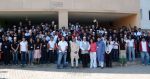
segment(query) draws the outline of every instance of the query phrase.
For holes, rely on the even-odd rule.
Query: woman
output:
[[[112,53],[112,49],[113,47],[111,43],[110,42],[112,41],[108,41],[106,45],[106,55],[105,53],[106,57],[106,67],[112,67],[112,59],[111,55]]]
[[[29,64],[33,64],[33,60],[34,50],[34,42],[32,38],[31,37],[29,41],[28,45],[29,43],[28,48],[28,59],[29,57],[28,61],[29,59]]]
[[[34,60],[36,64],[39,64],[40,63],[41,53],[41,46],[40,39],[38,37],[34,46],[35,51],[34,56]]]
[[[41,52],[42,50],[41,55],[41,63],[44,64],[47,62],[47,58],[46,60],[47,56],[47,43],[45,35],[42,42]]]
[[[13,52],[12,54],[13,56],[13,64],[17,65],[18,63],[18,55],[19,43],[17,42],[17,38],[15,36],[12,44],[11,43],[11,48]]]
[[[96,68],[97,67],[96,54],[97,46],[96,45],[96,41],[95,43],[93,39],[91,39],[90,42],[90,68]]]
[[[121,66],[126,65],[126,60],[127,62],[126,57],[127,59],[126,54],[126,43],[122,37],[121,40],[119,44],[120,51],[119,58],[121,65]]]

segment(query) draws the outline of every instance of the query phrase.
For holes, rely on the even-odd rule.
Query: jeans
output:
[[[118,61],[119,59],[119,53],[118,49],[113,49],[112,52],[113,50],[112,55],[113,61]]]
[[[13,64],[18,64],[18,52],[13,52]]]
[[[141,52],[141,56],[142,64],[148,65],[149,63],[149,53],[147,52]]]
[[[21,64],[24,65],[26,64],[26,52],[21,51]]]
[[[34,50],[30,50],[28,54],[29,62],[30,64],[33,63],[33,58]]]
[[[63,58],[63,62],[62,66],[65,66],[66,65],[66,61],[67,53],[65,52],[58,52],[58,56],[57,67],[59,68],[61,66],[61,62]]]
[[[135,52],[134,47],[128,47],[128,53],[129,61],[134,61],[135,59]],[[132,57],[131,58],[131,56],[132,56]]]
[[[96,68],[97,66],[96,56],[96,52],[90,52],[90,68]]]

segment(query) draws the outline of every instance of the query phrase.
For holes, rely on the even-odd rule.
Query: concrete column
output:
[[[64,28],[68,28],[68,11],[59,11],[58,15],[59,23],[59,28],[66,27]]]

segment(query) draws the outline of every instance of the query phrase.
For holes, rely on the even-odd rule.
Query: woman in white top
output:
[[[110,45],[110,41],[107,41],[106,48],[106,67],[112,67],[112,57],[111,56],[113,47],[111,43]]]

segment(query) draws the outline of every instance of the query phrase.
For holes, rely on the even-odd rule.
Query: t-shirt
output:
[[[48,43],[50,47],[49,50],[50,50],[54,49],[55,45],[55,41],[49,41]]]
[[[58,51],[60,52],[65,51],[66,52],[65,50],[68,45],[69,44],[65,41],[60,41],[58,44],[58,46],[62,49],[60,50]],[[61,50],[62,50],[63,51],[61,51]]]
[[[24,52],[28,51],[27,50],[27,45],[28,45],[27,41],[22,41],[21,43],[20,41],[20,46],[21,46],[20,50]]]
[[[134,47],[134,40],[133,39],[131,40],[126,40],[126,44],[127,42],[128,47]]]

